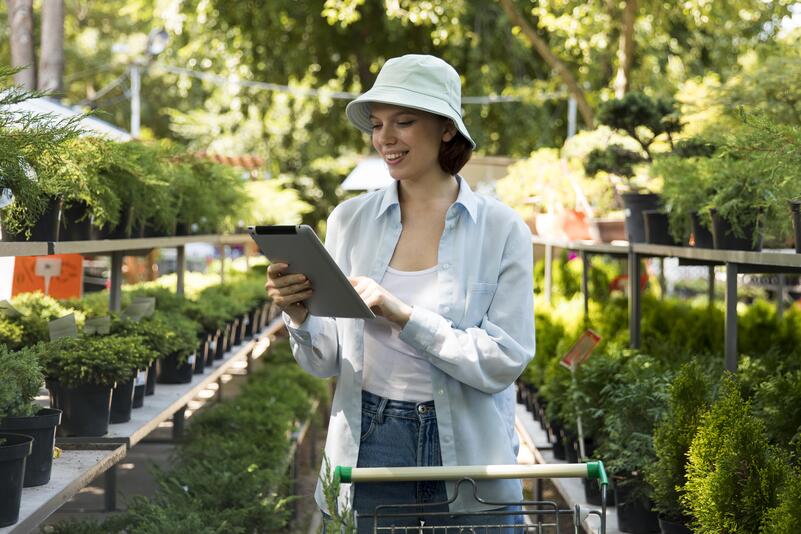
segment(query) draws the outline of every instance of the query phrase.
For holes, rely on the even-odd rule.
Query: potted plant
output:
[[[698,364],[694,361],[681,367],[670,386],[667,413],[655,428],[653,442],[656,459],[646,471],[646,480],[652,487],[655,507],[660,514],[659,523],[662,534],[689,534],[690,519],[680,501],[680,490],[686,482],[687,453],[699,426],[702,415],[710,408],[712,390],[710,382]]]
[[[146,373],[151,363],[157,358],[158,354],[150,348],[141,336],[120,336],[118,341],[119,346],[129,361],[129,378],[117,382],[112,392],[109,422],[113,424],[123,423],[130,420],[133,407],[134,392],[137,381],[141,377],[141,373]]]
[[[25,469],[26,459],[31,453],[33,440],[32,436],[4,432],[0,432],[0,493],[3,497],[0,501],[0,527],[11,525],[18,521]]]
[[[75,315],[76,325],[81,326],[85,319],[84,313],[63,304],[56,299],[37,291],[17,295],[11,301],[12,306],[19,312],[19,317],[9,319],[21,326],[22,332],[21,346],[30,346],[42,341],[49,341],[49,329],[48,325],[50,321],[61,318],[71,313]]]
[[[60,423],[61,410],[44,408],[32,403],[44,380],[35,352],[26,348],[14,353],[0,345],[0,433],[8,432],[27,435],[33,438],[32,452],[26,463],[24,474],[24,487],[44,485],[50,480],[56,426]]]
[[[643,211],[661,209],[660,199],[658,195],[645,189],[641,181],[635,179],[635,165],[652,162],[654,154],[653,149],[654,143],[664,136],[671,149],[673,148],[673,135],[681,131],[681,126],[674,101],[666,99],[653,99],[643,93],[630,92],[622,98],[608,101],[601,108],[598,115],[599,122],[615,130],[625,133],[638,144],[638,149],[634,150],[618,144],[611,144],[604,149],[596,149],[589,153],[585,162],[585,172],[592,177],[604,170],[613,180],[612,186],[624,189],[621,195],[626,209],[627,233],[630,242],[645,242]]]
[[[45,373],[47,387],[50,392],[51,406],[63,410],[63,418],[58,435],[71,436],[101,436],[107,434],[112,390],[116,383],[131,379],[130,343],[120,336],[82,336],[62,338],[52,342],[38,344],[32,348],[38,356]]]
[[[764,515],[778,504],[777,488],[781,488],[786,468],[783,455],[766,440],[764,423],[750,413],[750,403],[742,397],[737,381],[729,374],[722,381],[719,398],[703,416],[688,453],[687,476],[680,497],[681,504],[694,518],[692,529],[704,532],[759,532]]]

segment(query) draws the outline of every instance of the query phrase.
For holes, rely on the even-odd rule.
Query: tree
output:
[[[42,5],[42,24],[40,57],[38,79],[38,90],[60,92],[63,88],[64,52],[64,0],[46,0]]]
[[[32,0],[7,0],[8,10],[8,18],[10,31],[11,67],[24,67],[13,76],[15,83],[27,89],[32,90],[36,88],[36,77],[33,32],[33,13]]]

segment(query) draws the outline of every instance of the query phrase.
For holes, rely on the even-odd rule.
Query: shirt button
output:
[[[439,395],[444,395],[444,391],[443,389],[439,389],[438,392]]]
[[[445,270],[449,269],[450,265],[449,263],[444,263],[442,266],[443,269]]]

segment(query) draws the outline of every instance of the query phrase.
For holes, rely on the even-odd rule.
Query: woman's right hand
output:
[[[288,314],[296,326],[303,323],[308,315],[308,309],[302,302],[311,297],[312,293],[309,280],[302,274],[284,274],[289,264],[281,263],[273,263],[268,266],[267,273],[267,281],[265,288],[269,297],[280,309]]]

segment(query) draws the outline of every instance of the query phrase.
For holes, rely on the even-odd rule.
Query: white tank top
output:
[[[399,339],[400,327],[381,317],[365,321],[364,338],[364,356],[363,389],[380,396],[395,400],[419,402],[425,402],[433,399],[433,392],[431,380],[432,365],[413,348]],[[438,307],[437,274],[438,266],[420,271],[401,271],[388,267],[381,284],[385,289],[407,304],[436,312]]]

